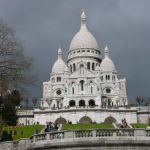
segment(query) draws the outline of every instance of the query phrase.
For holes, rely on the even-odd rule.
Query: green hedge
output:
[[[114,128],[112,124],[102,123],[98,124],[67,124],[63,125],[63,126],[62,130],[79,130],[82,129],[80,130],[85,129],[92,129],[107,128]]]
[[[134,128],[147,128],[148,124],[142,123],[134,123],[130,125]]]

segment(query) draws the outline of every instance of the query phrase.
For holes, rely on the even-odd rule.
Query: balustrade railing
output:
[[[147,129],[146,132],[146,136],[149,137],[150,137],[150,129]]]
[[[60,139],[64,138],[64,132],[52,132],[50,133],[49,134],[49,139],[52,139],[50,140],[55,139]]]
[[[33,140],[36,141],[46,140],[46,135],[48,134],[44,133],[42,134],[37,134],[33,136]]]
[[[109,130],[105,129],[99,129],[97,130],[96,131],[96,137],[107,136],[113,136],[114,130],[113,129]]]
[[[75,131],[75,137],[92,137],[93,135],[93,134],[92,130],[78,130],[80,131]]]
[[[123,128],[125,129],[117,129],[116,131],[116,135],[119,136],[134,136],[134,129],[127,129]]]
[[[129,129],[122,128],[118,129],[102,129],[86,130],[78,130],[70,131],[48,132],[46,133],[33,135],[32,140],[34,142],[42,140],[50,140],[59,139],[72,138],[76,138],[93,137],[104,137],[121,136],[128,136],[130,137],[137,136],[150,137],[150,129]]]

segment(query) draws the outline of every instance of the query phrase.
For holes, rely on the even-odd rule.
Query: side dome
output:
[[[102,62],[100,66],[100,71],[105,72],[116,72],[116,70],[115,66],[113,62],[109,57],[105,57],[102,61]]]
[[[95,38],[88,30],[86,25],[87,19],[85,14],[84,11],[83,11],[81,15],[81,27],[79,31],[79,32],[76,33],[71,42],[69,50],[79,49],[82,48],[86,48],[99,50],[99,48],[97,42]]]
[[[100,66],[100,71],[103,72],[117,72],[114,64],[110,57],[109,58],[108,52],[108,48],[106,45],[105,50],[105,57],[102,61],[102,62]]]
[[[62,59],[61,54],[62,56],[62,52],[60,48],[58,50],[58,58],[56,62],[54,64],[52,68],[52,73],[64,73],[66,67],[67,67],[65,63]]]

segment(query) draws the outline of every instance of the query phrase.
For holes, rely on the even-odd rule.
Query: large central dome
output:
[[[81,27],[79,31],[79,32],[76,33],[72,40],[70,45],[70,49],[69,49],[70,51],[76,49],[80,49],[84,48],[93,49],[99,50],[99,48],[97,42],[95,38],[88,30],[86,25],[87,21],[86,14],[85,16],[84,10],[81,15]]]

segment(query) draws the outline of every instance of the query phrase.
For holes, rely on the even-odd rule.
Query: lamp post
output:
[[[150,127],[150,102],[148,105],[148,124]]]
[[[28,122],[27,119],[27,114],[28,102],[29,102],[28,99],[25,100],[26,104],[26,126]]]
[[[2,119],[2,105],[3,103],[2,96],[0,96],[0,122]]]
[[[0,139],[1,141],[2,131],[2,125],[1,127],[2,123],[2,111],[4,107],[3,100],[2,96],[0,96]]]

